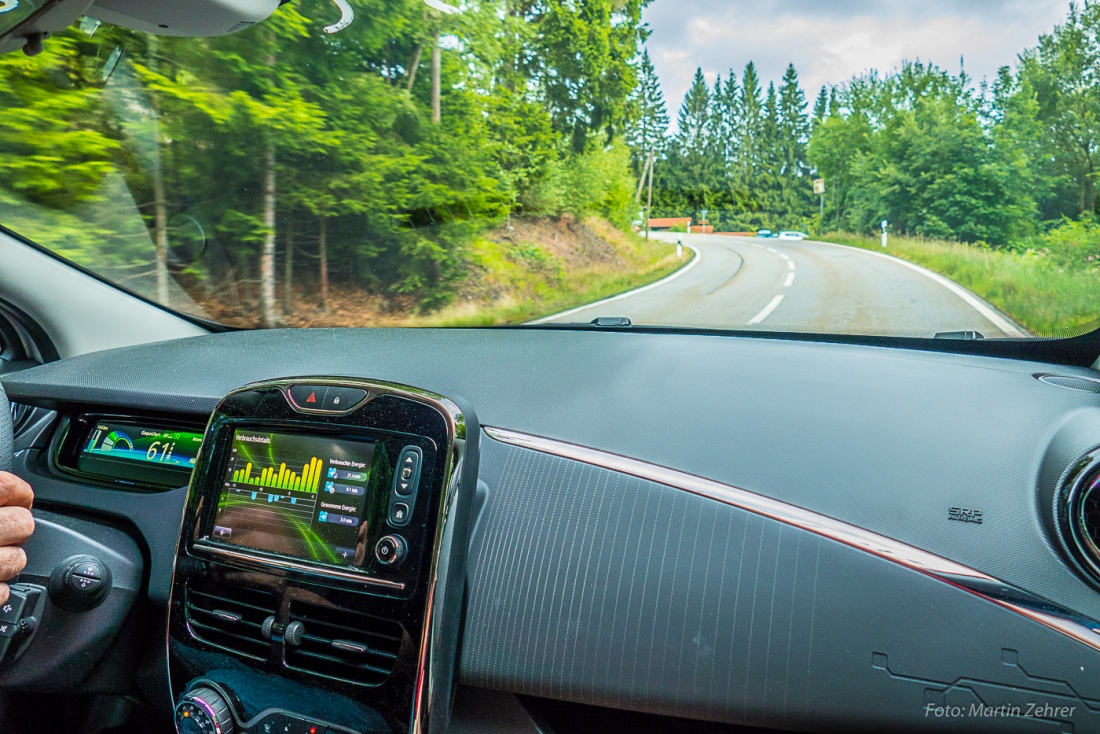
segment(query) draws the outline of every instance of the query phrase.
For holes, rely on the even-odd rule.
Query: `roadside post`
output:
[[[814,193],[820,196],[820,205],[819,230],[823,229],[824,223],[824,202],[826,187],[824,178],[818,178],[813,181],[813,187]]]
[[[883,249],[886,249],[888,245],[888,220],[884,219],[881,223],[882,233],[881,245]]]
[[[702,209],[700,213],[701,213],[701,221],[702,219],[701,228],[701,234],[706,234],[706,226],[708,211],[707,209]]]
[[[678,234],[677,239],[677,258],[682,259],[683,244],[682,243],[682,235]]]

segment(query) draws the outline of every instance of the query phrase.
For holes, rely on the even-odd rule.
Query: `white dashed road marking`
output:
[[[755,325],[764,321],[780,304],[785,297],[782,295],[777,295],[772,300],[765,308],[748,322],[749,325]]]
[[[762,310],[748,322],[748,325],[756,325],[761,323],[770,316],[783,300],[785,296],[781,294],[774,297],[763,310]],[[783,286],[785,288],[790,288],[794,281],[796,266],[793,260],[787,255],[778,251],[770,247],[765,248],[775,254],[787,262],[789,272]]]

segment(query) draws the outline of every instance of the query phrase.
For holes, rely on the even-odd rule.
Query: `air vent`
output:
[[[1096,393],[1100,394],[1100,380],[1096,380],[1082,377],[1051,375],[1044,374],[1036,377],[1044,383],[1071,390]]]
[[[13,430],[16,435],[20,434],[21,430],[29,420],[32,414],[32,408],[27,405],[11,402],[10,408],[13,426]]]
[[[195,639],[254,660],[267,660],[271,643],[261,634],[264,621],[275,614],[277,604],[274,595],[268,592],[220,583],[207,581],[187,586],[185,593],[185,616],[190,633]]]
[[[225,32],[228,34],[238,32],[255,24],[255,21],[243,21],[243,20],[236,23],[232,26]]]
[[[292,602],[287,628],[289,638],[291,626],[300,622],[300,643],[296,645],[288,638],[285,652],[287,665],[293,669],[330,679],[335,679],[362,685],[378,685],[385,681],[395,667],[404,634],[403,628],[395,622],[348,611],[302,602]]]

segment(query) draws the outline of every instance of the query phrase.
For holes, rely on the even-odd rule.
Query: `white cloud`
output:
[[[654,0],[643,14],[653,33],[647,42],[673,120],[697,67],[701,67],[709,83],[733,69],[738,75],[749,60],[754,61],[765,83],[779,80],[787,64],[794,62],[808,98],[813,99],[821,86],[838,84],[872,69],[888,72],[905,60],[929,61],[956,72],[963,57],[967,73],[975,79],[992,78],[1001,66],[1014,64],[1018,53],[1035,45],[1039,36],[1064,19],[1069,9],[1067,0]]]

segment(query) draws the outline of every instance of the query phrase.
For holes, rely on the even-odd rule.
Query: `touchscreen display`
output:
[[[93,426],[83,452],[86,456],[120,460],[128,462],[183,468],[189,470],[193,469],[203,437],[203,433],[170,430],[110,421],[99,421]]]
[[[359,566],[363,564],[368,526],[365,510],[372,502],[370,481],[374,443],[258,431],[236,430],[234,435],[210,538],[222,542],[326,564]]]

